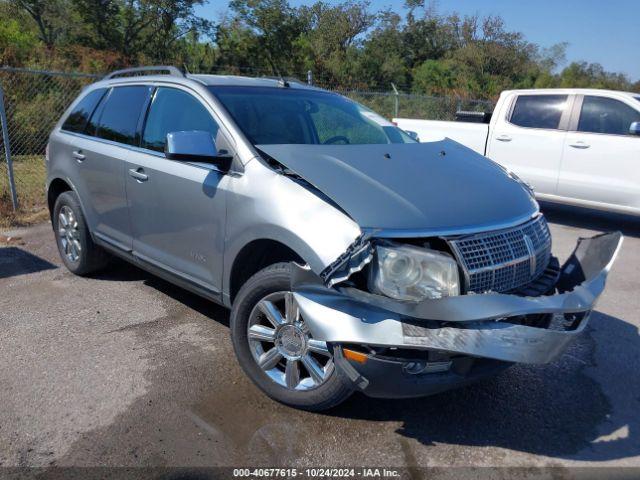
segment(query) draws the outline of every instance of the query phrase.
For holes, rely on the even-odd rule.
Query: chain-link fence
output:
[[[7,223],[17,218],[26,219],[43,211],[46,203],[44,191],[46,172],[44,158],[46,145],[49,133],[64,111],[85,85],[95,81],[97,76],[84,74],[52,72],[0,67],[0,85],[4,94],[4,105],[7,121],[8,143],[3,140],[0,149],[0,219]],[[8,172],[9,164],[7,160],[11,162],[17,200],[17,210],[13,208],[12,195]]]
[[[0,67],[0,86],[3,90],[7,121],[8,145],[4,142],[4,136],[0,135],[0,225],[37,217],[46,207],[44,188],[46,173],[44,158],[46,145],[49,133],[66,108],[86,85],[96,80],[100,75],[53,72],[4,67]],[[331,84],[332,89],[365,105],[388,118],[396,117],[452,120],[457,110],[491,111],[493,107],[492,102],[460,99],[453,97],[435,97],[397,92],[393,90],[382,92],[343,89]],[[18,209],[14,209],[7,158],[11,161]]]
[[[453,97],[437,97],[415,94],[388,92],[380,92],[334,89],[338,92],[368,107],[387,118],[410,118],[434,120],[454,120],[456,111],[484,111],[491,112],[494,106],[492,102],[483,100],[472,100]]]

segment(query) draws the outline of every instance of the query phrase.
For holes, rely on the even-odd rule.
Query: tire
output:
[[[52,223],[60,256],[67,269],[76,275],[83,276],[103,268],[108,262],[108,254],[93,242],[81,209],[77,195],[72,191],[66,191],[59,195],[54,205]]]
[[[240,365],[249,378],[267,395],[278,402],[297,408],[312,411],[326,410],[339,404],[348,398],[353,391],[352,383],[334,366],[330,345],[312,339],[301,316],[299,321],[287,321],[298,316],[288,314],[287,300],[292,310],[297,313],[290,290],[290,263],[277,263],[260,271],[247,281],[236,296],[231,313],[230,323],[233,346]],[[282,314],[283,323],[279,324],[270,321],[263,308],[270,303]],[[275,349],[281,357],[273,368],[259,366],[260,359],[268,358],[267,352],[271,353]],[[274,340],[256,340],[256,331],[267,332],[272,326]],[[265,361],[264,364],[272,365],[274,361]],[[271,337],[272,333],[265,333],[265,338]]]

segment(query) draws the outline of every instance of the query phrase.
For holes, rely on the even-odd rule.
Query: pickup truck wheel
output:
[[[56,200],[54,207],[52,221],[60,257],[67,268],[76,275],[85,275],[95,271],[105,266],[108,260],[108,255],[93,242],[87,226],[77,197],[74,192],[69,191],[61,193]]]
[[[297,408],[316,411],[328,409],[344,401],[353,391],[348,380],[334,366],[331,347],[324,342],[314,339],[298,309],[290,290],[290,267],[288,263],[278,263],[262,270],[253,276],[241,289],[234,303],[231,315],[231,331],[234,348],[241,366],[254,383],[273,399]]]

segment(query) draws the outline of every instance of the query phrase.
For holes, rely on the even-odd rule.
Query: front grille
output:
[[[465,236],[449,241],[466,274],[466,286],[468,292],[481,293],[490,291],[504,292],[519,288],[538,278],[545,271],[551,255],[551,236],[544,216],[540,215],[533,220],[514,228]]]

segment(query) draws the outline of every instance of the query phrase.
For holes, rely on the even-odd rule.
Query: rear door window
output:
[[[611,98],[595,96],[585,96],[583,102],[578,125],[578,131],[584,132],[619,135],[628,135],[630,127],[633,122],[640,122],[640,112],[620,101]]]
[[[106,92],[106,89],[96,89],[85,95],[73,109],[63,124],[61,128],[66,131],[79,133],[83,133],[90,117],[98,104]]]
[[[168,133],[180,131],[209,131],[215,141],[219,128],[209,112],[201,102],[188,93],[178,89],[160,87],[156,92],[148,114],[142,139],[142,147],[158,151],[163,151]]]
[[[568,95],[521,95],[517,97],[509,122],[521,127],[545,129],[558,129],[561,118],[567,103]]]
[[[147,86],[127,86],[125,87],[114,87],[102,105],[94,114],[97,120],[92,118],[88,129],[89,133],[101,138],[129,145],[139,145],[136,136],[138,124],[143,107],[146,103],[151,87]]]

